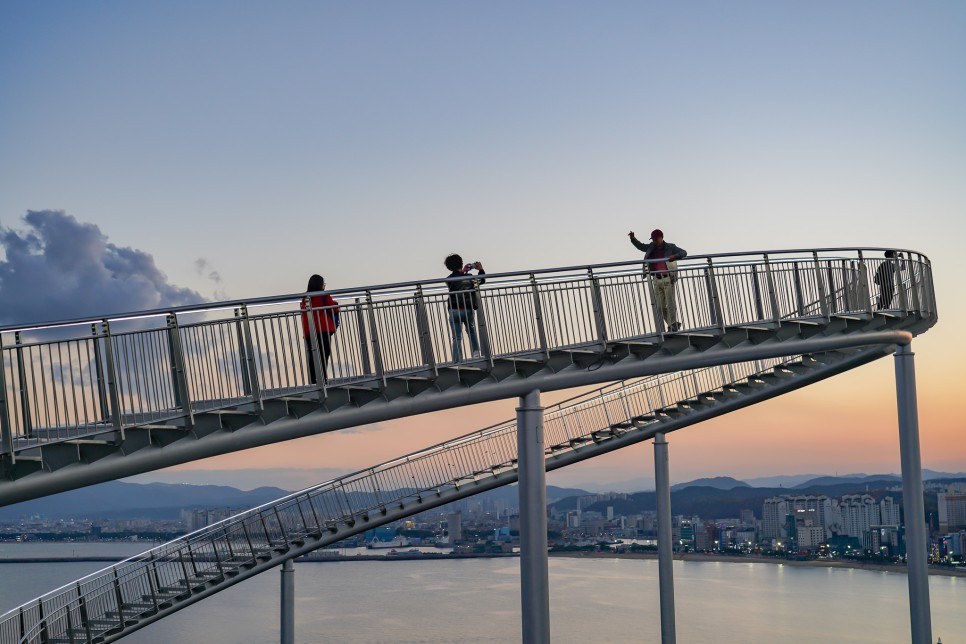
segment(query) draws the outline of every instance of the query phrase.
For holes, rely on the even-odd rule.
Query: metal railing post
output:
[[[363,374],[367,375],[372,372],[366,329],[366,323],[360,298],[355,298],[355,310],[357,326],[359,335],[360,351],[360,366]]]
[[[725,327],[724,318],[717,287],[713,267],[712,259],[708,257],[705,272],[706,287],[708,290],[708,295],[712,326],[716,326],[724,333]]]
[[[871,316],[873,312],[873,303],[870,294],[868,274],[868,267],[862,251],[858,250],[859,266],[859,296],[860,300],[856,308],[862,308],[867,314]]]
[[[379,379],[384,388],[386,384],[383,356],[380,343],[373,302],[371,292],[366,290],[366,309],[372,337],[371,341],[375,371],[374,375]]]
[[[117,382],[117,374],[115,361],[113,344],[109,321],[106,319],[102,321],[103,341],[106,363],[108,393],[110,398],[111,414],[112,423],[115,429],[120,432],[123,441],[124,438],[124,427]]]
[[[90,625],[90,619],[87,608],[86,596],[83,594],[79,581],[76,586],[77,588],[79,609],[82,625],[85,632],[86,641],[89,642],[92,640],[92,635]]]
[[[242,350],[242,358],[241,369],[246,395],[252,396],[252,400],[262,409],[264,404],[261,395],[257,364],[254,352],[254,346],[250,326],[250,320],[246,305],[242,304],[236,311],[238,329],[239,343]]]
[[[95,372],[97,392],[97,399],[99,407],[99,418],[103,421],[110,421],[110,408],[108,400],[107,381],[105,374],[99,339],[99,336],[96,324],[91,324],[91,331],[93,339]]]
[[[893,285],[899,298],[900,308],[905,313],[909,313],[909,306],[907,294],[904,287],[901,273],[902,269],[902,262],[897,251],[894,257],[888,261],[893,261]]]
[[[773,273],[768,255],[763,255],[766,274],[766,281],[768,292],[769,301],[771,308],[771,318],[774,323],[778,324],[781,320],[781,315]]]
[[[491,368],[494,364],[493,359],[493,350],[490,338],[485,305],[481,292],[478,285],[476,287],[476,294],[479,304],[476,314],[481,354],[485,359]]]
[[[176,396],[175,402],[183,411],[186,423],[189,427],[194,425],[194,421],[191,402],[187,380],[187,376],[182,343],[176,315],[172,313],[167,316],[167,333],[171,362],[173,384]]]
[[[606,350],[608,339],[605,316],[600,287],[599,278],[593,274],[593,270],[588,267],[588,275],[595,326],[598,341],[600,342],[602,351]]]
[[[113,567],[113,586],[116,603],[118,614],[118,621],[121,628],[125,627],[124,626],[123,596],[120,584],[119,575],[117,569]]]
[[[817,288],[821,314],[827,321],[831,315],[828,297],[828,289],[823,276],[820,263],[817,252],[813,250],[813,257]]]
[[[798,261],[793,261],[793,272],[797,313],[798,317],[804,317],[805,311],[804,298]]]
[[[755,321],[761,321],[764,319],[764,314],[761,288],[759,275],[756,265],[752,264],[751,269],[753,282],[753,286],[755,310]]]
[[[915,265],[911,257],[911,256],[905,258],[906,269],[909,277],[909,290],[911,298],[911,311],[921,311],[921,305],[915,272]]]
[[[44,611],[43,598],[37,600],[38,604],[39,634],[41,644],[49,644],[49,636],[47,628],[47,621],[45,617]]]
[[[6,364],[4,356],[2,335],[0,335],[0,450],[2,450],[2,454],[9,454],[15,463],[15,455],[13,449],[13,443],[12,430],[9,413],[7,395],[6,370]]]
[[[18,381],[18,390],[21,410],[22,422],[22,435],[29,437],[32,433],[33,427],[30,408],[25,363],[23,357],[23,353],[22,340],[20,331],[15,331],[15,337]]]
[[[437,373],[437,367],[424,295],[421,284],[417,288],[414,300],[416,315],[417,332],[421,355],[424,365],[435,373]]]
[[[533,297],[534,313],[534,319],[539,339],[541,352],[544,354],[544,359],[549,359],[549,350],[542,307],[540,298],[540,294],[535,275],[531,274],[530,277],[531,288]]]
[[[842,259],[840,272],[842,287],[843,309],[848,312],[854,312],[856,305],[854,294],[855,290],[853,277],[854,271],[850,270],[850,264],[854,266],[854,260],[850,260]]]

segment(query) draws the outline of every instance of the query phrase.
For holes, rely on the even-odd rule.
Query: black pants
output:
[[[330,351],[332,332],[318,331],[316,335],[320,354],[320,358],[323,374],[323,382],[327,381],[327,366],[331,356]],[[315,369],[315,363],[312,356],[312,345],[310,337],[306,337],[305,340],[307,358],[311,383],[317,385],[317,375]]]
[[[887,309],[891,308],[894,295],[894,287],[891,282],[890,282],[880,285],[880,292],[878,306],[879,309]]]

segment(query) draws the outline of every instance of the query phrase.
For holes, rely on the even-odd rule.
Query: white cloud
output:
[[[5,256],[0,263],[0,324],[24,324],[195,304],[205,301],[204,297],[195,291],[170,284],[165,274],[158,269],[151,254],[135,249],[111,244],[97,225],[81,222],[61,210],[28,211],[23,220],[27,228],[22,231],[0,226],[0,244]]]

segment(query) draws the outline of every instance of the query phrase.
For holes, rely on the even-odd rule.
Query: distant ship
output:
[[[396,537],[395,539],[388,541],[379,540],[374,538],[366,544],[366,548],[373,549],[400,548],[411,546],[409,540],[404,537]]]

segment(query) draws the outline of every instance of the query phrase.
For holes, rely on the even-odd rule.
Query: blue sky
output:
[[[924,460],[937,470],[966,459],[966,446],[949,455],[947,440],[964,424],[951,416],[957,364],[966,354],[955,330],[964,310],[957,296],[960,250],[966,222],[966,4],[959,2],[685,2],[486,2],[10,2],[0,3],[0,227],[22,231],[27,210],[60,210],[97,227],[117,246],[149,254],[171,284],[210,297],[238,298],[301,291],[309,274],[320,271],[334,288],[443,275],[442,258],[452,250],[482,261],[490,272],[636,258],[624,234],[656,227],[693,254],[757,249],[860,245],[916,247],[935,261],[942,322],[919,342],[922,413],[947,424],[932,445],[924,424]],[[747,469],[747,476],[817,468],[780,459]],[[850,375],[835,381],[862,399],[868,378]],[[880,456],[854,469],[899,469]],[[493,411],[493,421],[513,415],[509,403]],[[887,375],[891,364],[869,367]]]

